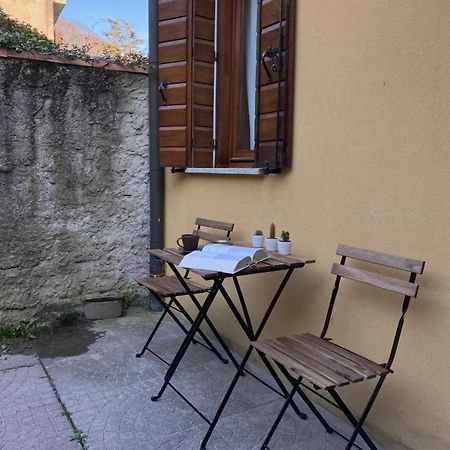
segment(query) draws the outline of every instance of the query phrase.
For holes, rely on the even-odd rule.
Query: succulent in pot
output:
[[[263,247],[264,245],[264,236],[262,231],[258,229],[258,230],[255,231],[252,236],[252,246],[255,247]]]
[[[276,238],[275,231],[275,225],[273,222],[270,227],[269,237],[265,237],[265,246],[267,251],[276,251],[277,249],[278,243],[278,239]]]
[[[291,253],[292,243],[290,239],[290,235],[288,231],[283,230],[281,233],[280,238],[278,244],[278,252],[282,255],[288,255]]]

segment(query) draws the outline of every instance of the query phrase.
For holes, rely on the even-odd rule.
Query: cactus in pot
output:
[[[291,252],[292,243],[290,239],[290,235],[289,231],[287,231],[283,230],[280,235],[280,238],[278,244],[278,250],[281,255],[289,255]]]
[[[252,236],[252,246],[255,247],[259,247],[257,248],[263,247],[264,243],[264,236],[262,230],[256,229]]]
[[[275,232],[276,233],[275,225],[273,222],[270,226],[269,235],[269,237],[266,237],[265,242],[265,246],[267,251],[276,251],[277,249],[278,239],[277,241]]]

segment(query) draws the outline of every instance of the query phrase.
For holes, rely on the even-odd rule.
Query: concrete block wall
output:
[[[148,137],[148,84],[146,75],[19,59],[0,59],[0,322],[64,311],[79,307],[84,299],[95,296],[113,294],[133,286],[133,276],[145,272],[148,264],[146,250],[149,232]]]

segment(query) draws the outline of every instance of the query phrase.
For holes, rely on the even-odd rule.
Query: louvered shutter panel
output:
[[[159,69],[160,95],[159,117],[160,165],[164,167],[175,167],[206,166],[211,165],[213,145],[213,104],[214,82],[214,0],[159,0]]]
[[[257,103],[256,126],[256,167],[262,167],[268,165],[273,168],[289,167],[291,165],[294,67],[295,0],[259,0],[258,48],[259,60],[259,68],[257,72]]]
[[[184,167],[188,164],[191,146],[189,121],[190,112],[188,100],[188,93],[189,79],[188,75],[189,55],[188,50],[190,41],[189,32],[189,0],[159,0],[159,73],[160,93],[159,120],[160,165],[164,167]]]
[[[192,166],[197,167],[212,167],[213,161],[213,146],[214,88],[214,70],[215,52],[214,48],[215,32],[215,16],[216,0],[193,0],[193,51],[192,55],[193,59],[192,111],[193,139]]]

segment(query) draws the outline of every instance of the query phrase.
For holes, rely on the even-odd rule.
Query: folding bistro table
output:
[[[258,339],[263,331],[266,324],[294,270],[316,261],[295,256],[282,256],[275,252],[268,252],[269,258],[234,274],[228,274],[219,272],[190,269],[194,273],[200,275],[204,280],[213,282],[208,294],[183,342],[179,348],[164,377],[164,382],[157,395],[151,397],[152,401],[159,400],[169,385],[183,400],[207,422],[210,426],[201,447],[204,448],[240,376],[235,376],[216,413],[212,420],[208,419],[198,408],[171,383],[172,378],[201,325],[205,319],[209,320],[207,314],[214,300],[219,292],[221,293],[234,316],[249,340],[249,346],[241,364],[239,372],[246,373],[253,377],[284,398],[289,399],[289,393],[277,374],[265,356],[261,356],[263,361],[279,388],[275,388],[245,368],[246,363],[251,355],[253,348],[250,342]],[[243,292],[240,285],[239,278],[244,276],[268,273],[282,271],[284,275],[258,326],[252,323]],[[194,304],[198,302],[187,281],[176,267],[181,263],[182,255],[175,249],[166,248],[149,250],[150,255],[158,258],[169,266],[178,280],[181,286],[194,301]],[[238,308],[224,285],[224,279],[232,278],[236,293],[242,312]],[[294,410],[302,419],[306,419],[306,415],[299,410],[291,397],[290,403]]]

